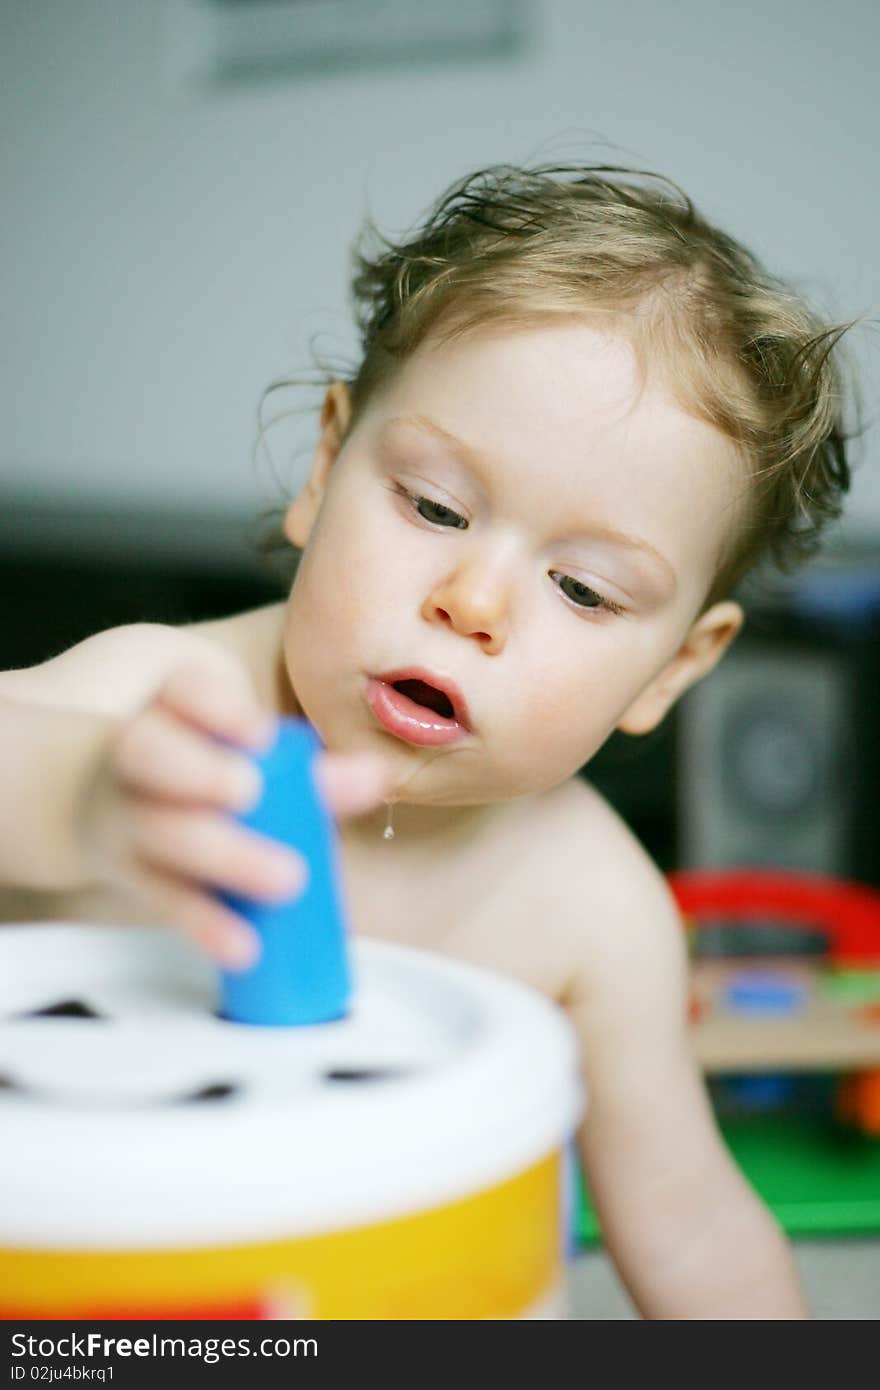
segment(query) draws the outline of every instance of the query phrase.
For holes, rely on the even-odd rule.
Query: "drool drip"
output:
[[[383,833],[383,839],[387,841],[394,839],[395,833],[393,826],[393,808],[399,798],[399,792],[410,784],[419,773],[437,757],[442,755],[445,750],[441,747],[435,750],[432,756],[428,758],[413,771],[395,790],[393,800],[386,801],[387,812],[386,823]]]

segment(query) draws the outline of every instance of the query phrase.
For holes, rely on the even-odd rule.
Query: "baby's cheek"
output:
[[[350,633],[361,631],[363,610],[368,606],[368,596],[359,577],[360,568],[352,564],[330,563],[324,554],[316,562],[303,568],[289,600],[291,628],[306,646],[310,660],[318,659],[322,650],[337,650]]]
[[[548,671],[546,665],[540,679],[532,681],[520,708],[520,715],[529,737],[547,751],[556,746],[563,746],[582,733],[584,724],[589,722],[585,715],[590,706],[589,701],[582,696],[575,679],[565,679],[565,672]]]
[[[570,761],[565,744],[546,722],[536,718],[526,729],[521,729],[504,740],[503,751],[496,746],[495,775],[500,783],[499,794],[510,796],[543,791],[561,780],[570,773]]]
[[[530,768],[538,786],[549,787],[572,775],[591,758],[613,730],[613,722],[597,697],[578,689],[574,698],[570,684],[561,687],[546,684],[532,696],[523,711],[517,742],[519,747],[512,753],[512,761],[518,765],[521,773]]]

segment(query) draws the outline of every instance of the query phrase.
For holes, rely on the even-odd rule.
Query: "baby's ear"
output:
[[[333,381],[327,389],[321,414],[319,439],[313,456],[308,479],[300,492],[286,510],[283,529],[286,536],[293,544],[301,549],[305,547],[320,506],[330,469],[339,452],[351,422],[352,410],[351,394],[348,384],[342,381]]]
[[[349,383],[337,379],[329,385],[323,403],[320,422],[321,435],[318,448],[325,446],[332,452],[334,459],[341,446],[350,425],[352,414],[352,398]]]
[[[741,606],[733,601],[723,601],[713,605],[693,623],[677,653],[640,693],[616,726],[623,732],[631,734],[645,734],[657,727],[668,711],[684,692],[713,668],[742,628],[744,616]]]

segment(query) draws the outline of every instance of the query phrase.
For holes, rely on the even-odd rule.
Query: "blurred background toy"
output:
[[[867,885],[807,873],[752,869],[692,870],[670,875],[670,886],[686,918],[691,950],[691,1033],[695,1055],[707,1078],[710,1095],[728,1146],[747,1176],[791,1234],[877,1232],[880,1225],[880,892]],[[578,1235],[587,1243],[599,1237],[594,1217],[583,1194]]]

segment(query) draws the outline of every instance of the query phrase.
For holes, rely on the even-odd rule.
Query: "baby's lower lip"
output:
[[[387,731],[407,742],[423,746],[439,746],[454,743],[466,737],[468,732],[455,718],[448,718],[418,704],[386,682],[374,677],[368,677],[364,698],[377,719]]]

